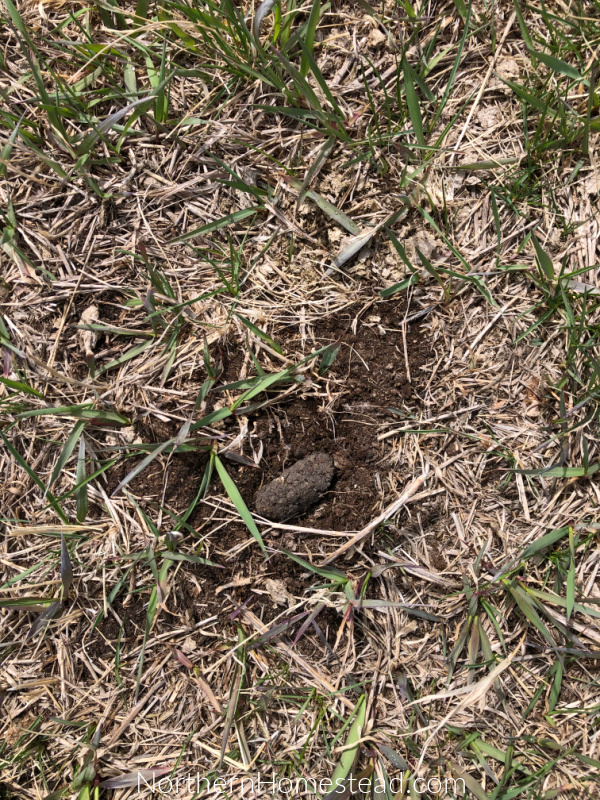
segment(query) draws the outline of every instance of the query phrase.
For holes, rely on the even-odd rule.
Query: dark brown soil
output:
[[[393,419],[398,411],[409,412],[420,404],[417,389],[422,380],[421,366],[433,358],[429,342],[416,325],[407,331],[407,350],[412,382],[407,379],[399,303],[372,306],[358,323],[356,333],[352,333],[351,324],[360,309],[349,309],[336,318],[326,320],[315,328],[315,348],[341,341],[339,355],[327,374],[328,390],[293,399],[271,407],[255,419],[254,431],[263,444],[262,472],[251,468],[234,466],[230,470],[247,504],[253,509],[254,496],[261,484],[277,477],[297,460],[316,452],[325,452],[333,457],[336,473],[333,485],[323,501],[308,516],[295,519],[297,525],[344,531],[360,529],[369,521],[385,490],[385,477],[390,468],[385,443],[377,441],[378,425],[385,419]]]
[[[315,376],[307,390],[262,409],[249,417],[253,443],[262,442],[263,454],[259,469],[226,460],[225,465],[248,507],[254,511],[257,492],[298,461],[316,453],[326,453],[334,460],[335,478],[321,501],[292,520],[296,526],[342,531],[358,530],[371,520],[389,495],[388,473],[392,467],[386,442],[377,441],[380,422],[419,411],[418,387],[424,382],[422,367],[433,359],[430,343],[417,322],[406,331],[406,355],[402,330],[403,308],[400,301],[375,303],[362,313],[358,306],[314,325],[314,341],[306,341],[305,353],[339,341],[339,354],[322,381]],[[289,593],[299,598],[315,581],[315,576],[284,555],[274,554],[267,560],[254,544],[237,551],[238,546],[248,541],[250,534],[242,523],[232,523],[220,528],[211,541],[211,558],[225,569],[187,563],[178,580],[180,591],[170,594],[169,609],[194,625],[189,609],[200,605],[198,619],[218,615],[220,628],[229,624],[233,604],[244,603],[266,622],[282,612],[264,588],[268,577],[281,581]],[[195,498],[208,458],[203,452],[171,456],[167,467],[165,504],[181,513]],[[166,460],[157,459],[128,485],[132,492],[152,508],[162,503]],[[341,541],[324,535],[271,532],[269,544],[302,553],[326,554]],[[237,380],[243,356],[238,349],[222,346],[216,349],[212,357],[222,365],[221,384]],[[176,434],[179,426],[154,422],[137,424],[142,440],[160,442]],[[202,538],[214,527],[213,508],[200,503],[189,521]],[[110,477],[110,492],[136,463],[138,459],[127,459]],[[326,636],[340,624],[336,612],[331,610],[318,618]],[[298,352],[302,349],[297,339],[280,337],[285,352]],[[99,627],[108,639],[116,638],[115,619],[107,620]],[[237,421],[228,419],[223,428],[237,431]],[[187,535],[181,550],[189,551],[194,541]],[[210,493],[220,493],[218,478],[214,477]],[[190,576],[189,587],[181,583],[184,574]],[[410,367],[411,382],[407,377],[406,356]],[[351,330],[357,316],[356,333]],[[303,648],[313,645],[303,640]]]
[[[227,468],[248,507],[254,511],[257,492],[300,459],[318,452],[330,454],[335,464],[335,476],[330,488],[318,504],[293,520],[294,525],[340,531],[359,530],[373,518],[389,490],[385,480],[392,466],[385,442],[377,442],[379,423],[386,419],[394,419],[397,413],[417,413],[420,402],[417,389],[424,381],[421,367],[434,357],[428,340],[417,324],[407,330],[406,345],[411,377],[408,383],[401,326],[403,310],[398,302],[373,305],[358,322],[355,334],[350,326],[361,309],[352,308],[315,326],[315,341],[306,346],[315,349],[340,340],[341,345],[338,357],[327,373],[327,391],[322,389],[275,404],[259,412],[251,420],[251,432],[261,441],[264,449],[260,470],[227,461]],[[253,588],[261,589],[268,576],[281,580],[291,594],[299,596],[315,582],[315,576],[283,555],[273,555],[267,563],[256,547],[245,548],[238,556],[230,552],[248,539],[249,533],[242,524],[232,524],[219,531],[219,555],[212,556],[227,568],[226,573],[201,566],[196,573],[207,590],[205,599],[216,614],[224,615],[224,605],[231,611],[231,602],[223,604],[223,595],[214,596],[220,585],[235,580],[248,580],[244,587],[228,594],[250,605],[255,613],[266,621],[280,613],[266,594],[252,594]],[[327,554],[340,540],[311,534],[280,534],[274,530],[270,544],[302,554],[306,552]],[[225,370],[223,380],[235,380],[239,366],[237,354],[224,352],[223,359]],[[200,507],[193,522],[203,536],[211,526],[208,514]],[[297,350],[298,343],[291,339],[283,342],[285,351]]]
[[[172,455],[168,460],[157,458],[128,484],[128,489],[145,504],[162,505],[164,493],[164,504],[177,512],[184,512],[196,495],[208,458],[207,454],[200,451]],[[144,443],[159,444],[177,435],[182,425],[178,422],[168,423],[155,419],[147,420],[136,420],[135,427],[136,434]],[[145,452],[142,456],[129,458],[123,461],[109,472],[108,493],[114,492],[120,481],[146,456]]]
[[[124,605],[126,588],[121,596],[116,598],[112,605],[115,612],[122,621],[121,643],[122,657],[128,654],[129,645],[137,646],[144,632],[146,623],[146,612],[145,603],[147,595],[130,595],[127,599],[127,605]],[[92,657],[106,652],[110,647],[109,642],[113,645],[117,642],[121,628],[116,618],[109,612],[99,624],[97,628],[98,634],[92,636],[87,647]]]

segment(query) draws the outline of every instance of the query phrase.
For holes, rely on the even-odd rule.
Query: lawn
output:
[[[0,0],[0,467],[0,800],[78,798],[317,797],[323,799],[591,800],[600,793],[600,490],[600,276],[600,2],[348,0],[161,0],[118,3],[114,0]]]

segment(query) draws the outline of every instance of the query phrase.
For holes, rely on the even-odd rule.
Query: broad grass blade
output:
[[[540,590],[529,588],[529,593],[539,600],[561,607],[566,608],[567,602],[565,598]],[[597,619],[600,619],[600,610],[575,602],[573,608],[576,612],[588,615]],[[590,602],[594,602],[594,598],[582,598]]]
[[[338,764],[335,769],[331,780],[334,787],[339,786],[344,779],[348,776],[357,758],[360,745],[358,741],[361,737],[365,721],[366,707],[366,696],[363,694],[360,698],[355,708],[354,719],[347,737],[346,744],[347,749],[343,751]]]
[[[169,241],[168,244],[181,242],[185,242],[195,237],[204,235],[228,226],[233,223],[238,222],[250,216],[254,215],[263,208],[260,205],[245,209],[241,209],[224,217],[192,230],[181,236]]]
[[[53,470],[48,486],[49,489],[60,475],[65,465],[69,459],[82,433],[85,426],[85,421],[80,421],[75,424],[62,450]]]
[[[26,610],[42,610],[54,601],[50,599],[41,597],[33,597],[12,598],[0,598],[0,608],[14,608]]]
[[[0,383],[15,391],[22,392],[29,395],[34,396],[40,399],[45,399],[43,395],[28,385],[20,381],[16,381],[5,377],[0,377]]]
[[[273,385],[289,377],[291,371],[287,369],[277,373],[272,373],[266,376],[257,382],[256,385],[244,392],[232,405],[230,409],[232,413],[243,403],[251,399],[258,394]]]
[[[531,55],[543,63],[553,71],[577,80],[583,79],[577,69],[565,62],[553,56],[531,48],[529,48]]]
[[[414,74],[411,66],[405,58],[403,63],[404,75],[404,82],[406,98],[409,114],[417,142],[421,147],[425,146],[421,109],[419,103],[414,84]]]
[[[538,553],[555,544],[568,534],[570,529],[568,525],[554,530],[544,535],[530,544],[523,552],[521,555],[521,560],[526,560]]]
[[[314,46],[315,33],[319,20],[321,5],[320,0],[313,0],[313,2],[308,20],[304,43],[307,52],[312,55]],[[301,63],[300,73],[303,77],[307,76],[310,68],[310,64],[306,52],[303,52]]]
[[[318,369],[319,376],[326,373],[332,365],[336,359],[340,350],[341,342],[339,341],[328,346],[323,353]]]
[[[554,650],[557,645],[547,627],[537,612],[523,588],[515,583],[511,583],[506,580],[505,584],[520,610],[530,623],[531,622],[548,642]]]
[[[220,459],[215,455],[214,460],[217,472],[228,495],[244,522],[259,545],[264,554],[268,555],[261,535],[253,519],[253,518],[235,484],[227,472]]]

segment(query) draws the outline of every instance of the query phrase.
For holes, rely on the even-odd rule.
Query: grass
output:
[[[0,587],[0,798],[133,797],[138,783],[190,774],[226,781],[231,795],[256,775],[317,782],[308,793],[333,800],[361,791],[379,797],[466,796],[484,800],[593,798],[598,792],[597,702],[598,622],[598,421],[600,393],[598,276],[599,4],[453,3],[204,0],[27,4],[1,0],[0,113],[0,452],[3,470]],[[333,447],[339,480],[315,514],[276,525],[253,514],[253,476],[272,479],[299,453]],[[400,382],[408,391],[367,405],[361,390],[388,392]],[[371,437],[367,455],[347,457],[366,430]],[[359,344],[375,331],[380,345],[365,358]],[[344,524],[354,502],[358,529]]]

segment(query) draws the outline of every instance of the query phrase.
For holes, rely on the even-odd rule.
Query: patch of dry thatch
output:
[[[313,52],[349,132],[333,144],[300,205],[298,188],[327,140],[309,121],[265,109],[288,104],[275,86],[232,70],[181,9],[171,8],[172,18],[136,19],[126,3],[124,30],[77,3],[19,4],[22,22],[46,65],[39,73],[49,93],[55,76],[81,96],[79,117],[62,119],[69,136],[84,138],[125,104],[124,85],[148,93],[162,62],[177,68],[163,96],[125,131],[109,129],[76,161],[42,104],[30,53],[15,22],[2,27],[2,193],[4,235],[0,266],[5,376],[35,390],[25,395],[8,382],[3,386],[2,500],[4,537],[0,561],[0,601],[60,597],[60,533],[69,547],[74,583],[59,614],[34,636],[27,635],[44,602],[0,610],[0,765],[8,796],[42,798],[78,779],[100,780],[178,765],[178,774],[222,775],[238,794],[247,775],[330,779],[348,746],[348,721],[365,693],[359,769],[370,765],[381,779],[412,773],[467,780],[467,791],[477,798],[528,797],[592,797],[600,756],[597,729],[598,586],[598,490],[593,478],[533,476],[508,471],[597,463],[597,427],[564,375],[585,372],[586,351],[569,351],[566,305],[521,339],[550,306],[537,270],[532,230],[557,271],[563,260],[594,288],[598,255],[598,135],[592,129],[585,158],[579,141],[547,156],[524,135],[522,102],[509,84],[529,77],[533,65],[513,6],[474,4],[471,13],[481,31],[467,38],[447,103],[427,142],[450,130],[408,189],[401,181],[425,159],[410,114],[388,121],[385,115],[407,88],[397,80],[399,47],[414,68],[428,59],[427,88],[438,99],[449,81],[464,28],[459,3],[423,3],[414,22],[399,5],[385,2],[383,26],[358,3],[324,5]],[[215,476],[184,525],[180,519],[196,496],[213,447],[251,510],[255,487],[301,455],[302,439],[309,453],[319,436],[336,454],[339,483],[324,505],[302,519],[277,524],[255,519],[268,559],[240,519],[239,506]],[[203,394],[203,383],[214,376],[215,388],[254,377],[257,363],[267,374],[287,369],[298,378],[248,400],[264,406],[190,431],[185,425],[235,403],[247,385]],[[382,227],[352,261],[330,268],[356,231],[314,201],[333,203],[361,231],[376,227],[408,201],[392,229],[421,280],[384,300],[379,292],[406,278],[407,266]],[[122,483],[149,448],[178,437],[186,452],[167,447],[130,481]],[[292,370],[318,348],[340,346],[329,371],[315,358]],[[526,26],[547,41],[539,10],[527,9]],[[580,111],[587,101],[583,82],[567,102]],[[292,551],[315,568],[342,572],[315,574],[280,551]],[[431,122],[434,107],[416,84],[421,112]],[[78,467],[79,440],[85,447],[86,491]],[[69,48],[87,36],[104,51]],[[534,544],[549,531],[565,528],[543,549]],[[592,304],[585,323],[593,338],[598,315]],[[330,108],[317,80],[308,78],[324,107]],[[133,787],[116,789],[115,797],[137,796]],[[88,402],[100,416],[81,418]]]

